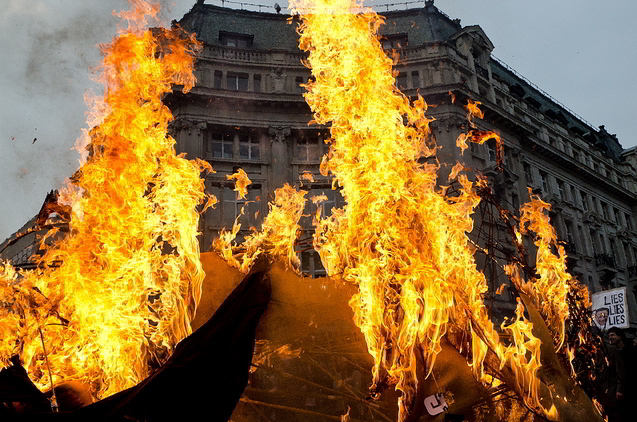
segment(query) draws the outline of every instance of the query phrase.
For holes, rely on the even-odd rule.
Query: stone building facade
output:
[[[432,126],[437,143],[443,147],[438,156],[442,163],[464,162],[468,166],[493,177],[495,192],[512,209],[528,199],[527,185],[553,205],[551,218],[569,254],[569,269],[594,292],[625,285],[630,292],[632,324],[637,323],[637,225],[634,217],[637,210],[637,150],[623,150],[616,137],[602,127],[594,128],[491,55],[494,46],[479,26],[463,26],[436,8],[431,0],[424,7],[383,13],[387,23],[381,28],[383,48],[399,52],[397,85],[409,98],[421,94],[433,107],[428,114],[436,119]],[[319,163],[328,146],[321,141],[328,135],[327,128],[308,124],[312,114],[301,95],[311,73],[302,63],[305,54],[298,49],[297,18],[279,14],[236,10],[197,3],[178,23],[187,30],[195,32],[204,45],[196,63],[197,85],[189,94],[174,93],[166,99],[175,116],[173,129],[179,152],[208,160],[217,172],[206,179],[206,188],[220,199],[220,204],[201,219],[202,249],[206,251],[220,228],[231,226],[245,202],[237,199],[225,176],[242,166],[253,182],[244,215],[240,217],[244,229],[258,225],[276,188],[286,183],[301,186],[300,174],[310,171],[316,181],[302,186],[313,193],[327,193],[326,210],[343,204],[343,198],[319,172]],[[479,128],[499,132],[504,142],[504,171],[496,169],[496,149],[492,143],[472,146],[463,156],[455,146],[456,137],[467,130],[467,113],[463,106],[468,98],[482,102],[485,117],[475,121]],[[302,255],[302,269],[312,275],[324,274],[318,255],[308,251]],[[511,298],[505,294],[490,298],[506,308]],[[496,269],[488,276],[495,287],[502,272]],[[308,218],[303,224],[308,236],[312,229]],[[503,233],[495,227],[496,240]],[[484,212],[475,218],[485,219]],[[451,101],[450,91],[457,100]]]

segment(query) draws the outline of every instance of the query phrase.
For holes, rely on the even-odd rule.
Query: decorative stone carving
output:
[[[271,137],[270,139],[271,143],[275,141],[283,143],[285,140],[285,138],[291,134],[291,130],[289,127],[277,126],[276,127],[270,126],[268,132]]]
[[[275,68],[272,77],[274,85],[274,92],[277,93],[284,93],[285,91],[285,77],[284,70],[281,68]]]

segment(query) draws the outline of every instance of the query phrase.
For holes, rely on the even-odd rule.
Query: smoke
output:
[[[17,230],[38,211],[48,191],[62,187],[66,178],[70,176],[78,166],[79,155],[72,148],[84,127],[87,108],[83,99],[89,90],[97,94],[101,93],[101,86],[94,82],[94,73],[100,62],[99,44],[111,42],[120,21],[111,13],[129,9],[128,0],[5,0],[0,16],[0,34],[3,40],[0,44],[0,61],[3,65],[0,81],[3,97],[0,103],[0,178],[0,242]],[[194,4],[196,0],[180,0],[178,6],[174,0],[162,0],[158,25],[169,26],[172,19],[179,19]]]

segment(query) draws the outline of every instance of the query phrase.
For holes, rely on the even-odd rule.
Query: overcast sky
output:
[[[0,90],[2,97],[0,104],[0,242],[18,229],[38,211],[48,191],[62,186],[65,180],[77,167],[78,154],[71,149],[85,125],[84,94],[100,88],[91,82],[91,68],[97,66],[100,58],[97,45],[111,40],[118,22],[111,12],[128,8],[127,0],[0,0]],[[637,49],[634,45],[637,34],[637,2],[629,0],[436,0],[435,5],[452,18],[461,18],[463,25],[480,24],[495,46],[493,54],[595,126],[604,124],[610,133],[616,133],[624,148],[637,145],[630,123],[635,119]],[[172,19],[180,19],[197,0],[163,0],[162,20],[166,27]],[[250,3],[274,4],[274,0],[249,0]],[[286,0],[278,0],[282,7],[287,5]],[[209,4],[220,4],[213,0],[205,0]],[[386,0],[365,4],[384,4]]]

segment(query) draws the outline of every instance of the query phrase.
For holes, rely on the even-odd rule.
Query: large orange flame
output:
[[[140,0],[131,0],[132,10],[117,15],[129,24],[110,44],[102,46],[104,57],[101,78],[105,86],[103,99],[95,102],[89,123],[97,125],[86,133],[83,141],[90,153],[63,195],[72,207],[69,235],[38,259],[38,269],[21,275],[21,279],[6,265],[0,274],[0,302],[7,305],[1,322],[0,362],[4,365],[12,354],[19,353],[28,372],[38,386],[44,388],[69,380],[80,380],[91,385],[95,398],[101,398],[136,384],[147,376],[150,363],[161,361],[179,341],[191,332],[190,323],[199,300],[203,273],[199,258],[197,208],[205,198],[201,170],[210,169],[206,163],[189,161],[175,154],[173,138],[167,135],[167,126],[173,115],[160,99],[178,83],[187,91],[193,86],[193,49],[198,47],[195,39],[179,30],[146,30],[147,19],[156,17],[159,7]],[[39,331],[43,334],[53,381],[49,377]]]
[[[420,371],[429,374],[441,349],[440,341],[454,327],[471,334],[471,352],[468,357],[478,379],[490,383],[497,374],[516,391],[528,407],[552,419],[557,419],[557,410],[547,401],[542,402],[537,372],[540,367],[540,340],[533,334],[533,324],[524,317],[524,304],[519,301],[515,320],[501,328],[511,334],[512,344],[504,345],[489,319],[482,299],[487,287],[484,276],[477,268],[467,234],[473,228],[472,213],[480,200],[467,176],[460,174],[462,167],[457,165],[452,173],[462,187],[456,196],[446,195],[446,189],[437,187],[437,165],[419,163],[420,156],[432,156],[436,151],[428,137],[430,120],[424,116],[427,106],[420,97],[413,104],[396,88],[392,70],[393,62],[382,49],[376,33],[383,20],[357,1],[347,0],[294,1],[291,6],[302,13],[300,47],[309,52],[308,64],[316,80],[307,85],[306,99],[313,111],[316,122],[331,125],[330,151],[321,164],[321,173],[334,176],[334,186],[341,187],[347,204],[343,209],[334,210],[330,217],[316,222],[315,245],[329,274],[336,274],[359,287],[350,303],[355,312],[355,321],[364,334],[374,360],[372,393],[381,390],[383,385],[395,383],[402,396],[399,402],[399,420],[405,420],[412,405]],[[553,305],[563,297],[566,287],[559,287],[559,296],[553,293],[564,280],[545,275],[550,280],[537,282],[538,295],[546,299],[544,314],[564,318],[564,307]],[[502,144],[494,133],[475,130],[457,145],[465,148],[467,140],[482,143],[491,138]],[[540,252],[537,262],[545,262],[546,272],[562,268]],[[483,116],[478,103],[468,102],[469,118]],[[545,230],[533,225],[532,230],[545,238]],[[485,360],[489,357],[492,370],[486,373]],[[486,180],[478,180],[480,187],[486,187]],[[418,360],[424,361],[425,368],[418,368]]]

